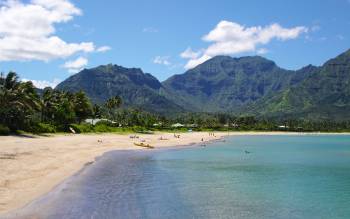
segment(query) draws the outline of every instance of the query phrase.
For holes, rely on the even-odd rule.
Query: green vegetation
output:
[[[290,88],[264,98],[246,107],[246,110],[251,114],[259,116],[268,116],[271,118],[296,118],[306,120],[322,121],[329,120],[341,122],[346,121],[350,118],[350,49],[348,51],[327,62],[315,72],[314,72],[307,78],[297,85]]]
[[[0,125],[0,135],[6,135],[10,134],[10,129],[7,127],[1,124]]]
[[[35,90],[35,88],[31,82],[19,82],[17,74],[13,72],[9,72],[5,78],[2,74],[0,77],[0,124],[11,131],[15,131],[19,129],[29,129],[34,118],[35,112],[38,112],[40,109],[40,101],[38,96]]]
[[[235,116],[234,114],[222,113],[178,113],[171,116],[165,116],[131,108],[121,108],[122,104],[122,100],[118,95],[109,99],[102,105],[93,105],[83,91],[79,91],[74,93],[47,88],[42,91],[42,96],[38,95],[35,88],[31,82],[20,82],[16,73],[11,72],[5,76],[1,74],[0,81],[0,134],[4,135],[21,131],[36,133],[45,133],[70,132],[71,127],[77,133],[113,132],[122,133],[155,131],[165,131],[178,132],[191,130],[198,131],[218,130],[225,131],[247,131],[251,130],[270,131],[324,131],[341,132],[350,130],[350,122],[336,122],[328,121],[316,122],[305,120],[300,121],[296,120],[285,120],[259,119],[249,116]],[[85,123],[86,118],[101,119],[95,124]],[[173,124],[179,124],[176,128]]]
[[[235,58],[227,56],[217,56],[180,75],[175,75],[163,82],[163,85],[166,91],[165,96],[188,110],[193,109],[197,111],[218,112],[233,112],[240,113],[243,106],[256,101],[272,93],[278,92],[292,86],[300,83],[304,78],[308,76],[308,72],[304,71],[289,71],[278,67],[274,62],[258,56]]]
[[[38,95],[36,89],[31,82],[20,82],[17,73],[11,72],[5,76],[1,74],[0,81],[0,134],[4,135],[11,133],[15,133],[20,130],[35,133],[52,133],[69,131],[71,127],[79,133],[84,132],[91,132],[95,129],[81,123],[87,118],[92,116],[97,117],[101,116],[101,110],[99,106],[93,106],[85,93],[81,91],[74,93],[56,90],[49,88],[44,89],[41,96]],[[120,106],[121,102],[120,98],[114,97],[106,103],[110,104],[114,101],[113,109]],[[105,131],[97,125],[96,130]]]
[[[0,76],[0,135],[22,132],[43,133],[70,132],[72,128],[78,133],[109,132],[127,133],[132,132],[165,131],[186,131],[190,129],[197,131],[217,130],[244,131],[256,130],[261,131],[303,131],[342,132],[350,130],[350,50],[318,67],[308,66],[297,71],[289,71],[281,69],[273,62],[261,57],[252,57],[234,58],[223,56],[216,57],[181,75],[176,75],[162,83],[151,75],[134,68],[129,69],[114,65],[101,66],[90,70],[86,69],[62,82],[56,89],[48,88],[41,90],[35,88],[31,82],[21,82],[17,74],[13,72]],[[91,120],[88,124],[85,119]]]

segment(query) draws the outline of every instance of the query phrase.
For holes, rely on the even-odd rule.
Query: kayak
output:
[[[144,147],[152,149],[155,147],[150,145],[149,144],[139,143],[134,143],[135,147],[136,146]]]

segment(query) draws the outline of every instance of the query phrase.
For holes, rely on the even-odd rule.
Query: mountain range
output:
[[[141,108],[146,111],[155,112],[163,114],[180,112],[184,110],[183,108],[159,93],[163,86],[152,74],[144,73],[140,68],[125,68],[121,66],[109,64],[90,69],[85,69],[62,82],[55,89],[70,91],[71,92],[76,92],[82,90],[86,93],[93,102],[99,104],[103,103],[111,97],[116,96],[121,96],[124,105],[128,107]]]
[[[84,90],[94,103],[102,103],[110,97],[117,95],[121,96],[127,106],[141,108],[147,111],[164,114],[170,114],[180,112],[220,112],[233,113],[237,115],[251,115],[259,117],[324,120],[326,119],[341,120],[350,115],[350,50],[328,61],[323,65],[318,67],[310,65],[295,71],[287,70],[278,66],[272,61],[259,56],[252,56],[237,58],[233,58],[229,56],[217,56],[182,74],[172,76],[163,82],[158,81],[155,77],[137,68],[126,68],[116,65],[109,64],[90,69],[86,69],[70,77],[58,85],[55,89],[74,91]]]

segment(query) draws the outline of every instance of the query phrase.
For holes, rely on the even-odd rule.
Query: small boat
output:
[[[135,146],[145,147],[150,149],[154,149],[154,146],[152,146],[148,144],[147,144],[140,142],[142,143],[134,143]]]
[[[76,134],[76,131],[71,127],[69,127],[69,131],[70,130],[72,134]]]

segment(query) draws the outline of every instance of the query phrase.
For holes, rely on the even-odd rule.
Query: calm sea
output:
[[[227,138],[225,142],[218,142],[206,147],[199,147],[143,152],[111,152],[106,154],[95,163],[85,168],[49,193],[16,213],[18,217],[27,216],[35,216],[39,218],[175,218],[183,219],[190,218],[303,218],[307,219],[336,218],[350,219],[350,136],[308,136],[240,136]]]

